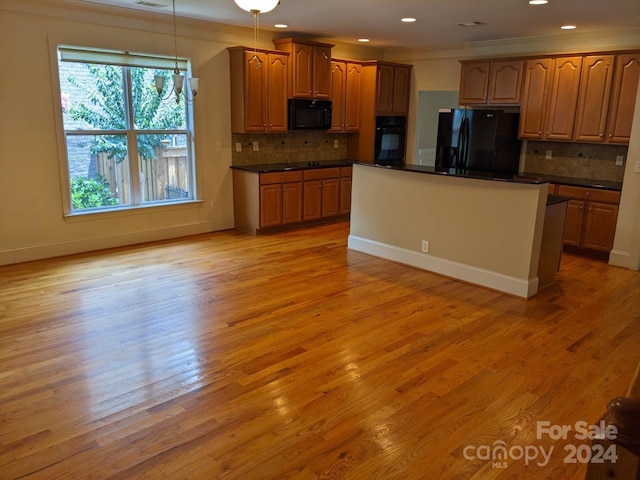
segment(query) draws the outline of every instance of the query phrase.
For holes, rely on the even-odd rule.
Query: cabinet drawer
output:
[[[620,192],[616,191],[596,189],[590,188],[559,185],[557,191],[558,195],[566,196],[582,200],[588,200],[608,203],[619,204],[620,200]]]
[[[260,174],[260,185],[279,183],[296,182],[301,181],[302,176],[301,171],[296,171],[276,172],[266,173]]]
[[[350,167],[340,167],[340,176],[343,177],[351,177],[352,175],[352,171],[353,167],[349,166]]]
[[[340,170],[339,166],[334,168],[330,168],[308,169],[304,170],[304,180],[313,180],[329,178],[339,178]]]

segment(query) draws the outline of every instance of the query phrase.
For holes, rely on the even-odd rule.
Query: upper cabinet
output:
[[[242,47],[233,47],[228,49],[230,53],[231,99],[231,125],[233,133],[279,133],[287,131],[287,77],[288,53],[264,50],[258,50]]]
[[[289,87],[288,92],[290,98],[329,99],[331,83],[331,53],[332,45],[289,38],[275,39],[273,42],[277,50],[290,53],[289,68]]]
[[[376,115],[406,115],[408,111],[411,66],[391,64],[377,63],[376,91]]]
[[[519,134],[520,138],[546,140],[627,144],[629,140],[640,73],[640,52],[625,54],[610,54],[527,59],[525,66]]]
[[[361,85],[362,67],[360,63],[351,61],[332,59],[331,76],[332,123],[330,132],[357,132],[359,129],[360,105],[361,97]]]
[[[549,58],[542,59],[531,59],[526,61],[522,91],[522,103],[520,115],[519,132],[520,138],[537,139],[542,139],[544,136],[548,111],[548,100],[553,78],[553,74],[554,60]]]
[[[549,101],[548,115],[546,121],[545,133],[543,138],[549,140],[572,140],[580,79],[580,75],[582,64],[582,57],[562,57],[554,59],[554,74]]]
[[[617,57],[609,113],[606,141],[610,143],[615,143],[628,144],[630,136],[633,117],[636,104],[636,94],[640,79],[640,52],[630,54],[622,54]]]
[[[590,142],[604,142],[605,138],[607,117],[610,100],[611,88],[613,76],[615,55],[599,55],[597,56],[587,56],[583,58],[580,80],[580,85],[574,131],[574,140]]]
[[[461,67],[459,104],[464,105],[478,105],[485,104],[508,105],[520,105],[520,100],[524,60],[518,59],[516,60],[497,60],[463,61]]]

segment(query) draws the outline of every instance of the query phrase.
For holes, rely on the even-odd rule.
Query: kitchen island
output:
[[[567,199],[555,197],[548,203],[548,184],[537,179],[507,174],[491,174],[413,165],[391,166],[358,163],[353,166],[350,234],[348,244],[350,249],[398,262],[528,299],[536,294],[540,288],[553,282],[559,264]]]

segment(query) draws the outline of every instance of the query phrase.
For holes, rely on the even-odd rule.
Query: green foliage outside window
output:
[[[74,209],[82,209],[118,205],[118,198],[114,196],[110,189],[108,184],[103,176],[99,175],[97,177],[89,179],[80,177],[71,178],[71,183],[72,205]]]
[[[92,81],[86,81],[72,74],[68,78],[70,83],[84,91],[90,103],[76,102],[69,107],[69,115],[75,120],[81,120],[98,130],[126,130],[127,126],[123,84],[123,67],[110,65],[94,64],[85,64]],[[184,104],[177,105],[173,102],[163,102],[155,89],[152,78],[155,74],[165,76],[166,84],[170,84],[172,72],[168,70],[156,70],[149,76],[150,70],[141,68],[130,68],[132,100],[135,129],[143,131],[148,130],[160,130],[181,128],[185,122],[185,111]],[[125,138],[121,135],[97,135],[91,146],[91,154],[106,153],[109,158],[121,162],[127,157],[127,147]],[[138,156],[145,160],[156,159],[155,150],[168,135],[158,134],[150,134],[138,137]]]

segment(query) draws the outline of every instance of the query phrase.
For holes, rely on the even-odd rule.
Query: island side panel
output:
[[[351,222],[349,248],[407,264],[523,297],[530,297],[537,292],[538,284],[537,273],[547,192],[546,185],[472,179],[395,170],[363,165],[354,165]],[[429,241],[429,254],[421,252],[422,239]]]

